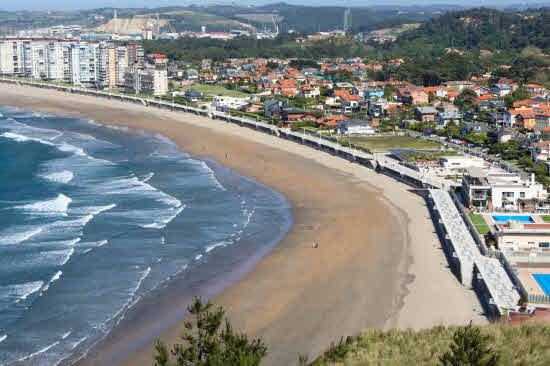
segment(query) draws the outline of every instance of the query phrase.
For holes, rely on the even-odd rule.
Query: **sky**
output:
[[[138,8],[145,7],[155,7],[179,5],[201,4],[219,2],[224,1],[206,0],[99,0],[90,0],[84,1],[80,0],[22,0],[16,1],[4,0],[0,0],[0,10],[4,11],[23,10],[56,10],[89,9],[104,7],[114,7],[121,8],[134,7]],[[317,6],[322,5],[353,6],[384,5],[406,5],[453,4],[458,4],[464,6],[505,6],[511,4],[539,4],[545,2],[550,4],[550,0],[546,1],[536,0],[519,1],[515,0],[444,0],[417,0],[413,3],[409,0],[387,0],[383,1],[377,0],[318,0],[313,3]],[[249,4],[260,5],[271,3],[279,2],[282,0],[244,0],[235,2],[242,4]],[[286,0],[285,2],[292,4],[313,5],[311,1],[305,0]]]

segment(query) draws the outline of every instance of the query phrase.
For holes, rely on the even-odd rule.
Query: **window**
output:
[[[520,192],[520,198],[525,198],[525,192]]]
[[[539,248],[548,248],[550,247],[550,243],[548,242],[539,242]]]

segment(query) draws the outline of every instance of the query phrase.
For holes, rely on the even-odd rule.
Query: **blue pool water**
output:
[[[497,215],[492,217],[496,223],[505,223],[511,220],[513,221],[517,221],[523,223],[533,223],[535,222],[531,216],[521,216],[501,215]]]
[[[533,276],[545,293],[546,295],[550,296],[550,274],[533,274]]]

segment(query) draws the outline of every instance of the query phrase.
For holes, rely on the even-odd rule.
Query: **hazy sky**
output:
[[[131,7],[155,7],[175,5],[184,5],[220,2],[224,0],[197,0],[195,1],[189,0],[89,0],[85,1],[81,0],[22,0],[16,1],[4,0],[0,0],[0,10],[57,10],[80,9],[89,9],[103,7],[116,7],[120,8]],[[459,4],[463,6],[488,6],[497,5],[504,6],[508,4],[529,4],[542,3],[543,1],[523,0],[480,0],[476,1],[452,0],[417,0],[413,2],[409,0],[392,0],[388,1],[370,0],[318,0],[313,3],[307,0],[286,0],[285,2],[292,4],[315,5],[360,6],[377,5],[394,5],[398,4],[407,5],[448,4]],[[235,2],[243,4],[262,4],[279,2],[282,0],[244,0]]]

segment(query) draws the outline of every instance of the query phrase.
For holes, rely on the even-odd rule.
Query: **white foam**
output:
[[[13,291],[14,295],[18,296],[16,303],[27,299],[31,295],[41,289],[44,283],[43,281],[36,281],[34,282],[29,282],[24,284],[9,286]]]
[[[75,249],[73,248],[72,248],[67,251],[64,252],[66,252],[65,254],[66,256],[64,260],[61,265],[63,266],[64,265],[68,262],[70,258],[74,253]]]
[[[68,183],[73,179],[74,175],[71,171],[63,170],[65,171],[56,172],[44,175],[42,175],[43,178],[47,180],[59,183],[67,184]]]
[[[108,243],[108,240],[104,240],[99,242],[98,241],[97,247],[103,246],[104,245]]]
[[[27,136],[11,132],[6,132],[0,135],[4,137],[9,138],[18,142],[22,142],[33,141],[41,143],[45,145],[54,146],[56,146],[54,144],[48,141],[38,138],[29,137]]]
[[[249,224],[253,215],[254,215],[255,211],[255,207],[254,207],[251,212],[247,215],[247,217],[245,221],[242,229],[244,230]]]
[[[92,248],[90,248],[86,250],[82,253],[85,254],[89,252],[92,251]]]
[[[18,244],[23,242],[42,232],[44,228],[40,227],[36,227],[29,230],[22,230],[22,227],[19,227],[20,232],[10,233],[6,235],[6,232],[0,233],[1,237],[0,238],[0,244]],[[14,228],[18,230],[18,227]]]
[[[61,339],[65,339],[73,332],[71,331],[68,332],[62,335]]]
[[[41,201],[30,204],[14,207],[26,211],[31,214],[46,215],[50,216],[53,215],[67,216],[67,212],[69,205],[73,200],[69,197],[63,194],[59,194],[56,198],[51,200]]]
[[[81,238],[76,238],[72,240],[62,241],[60,243],[65,245],[67,246],[71,246],[75,245],[81,241]]]
[[[223,241],[225,242],[221,242],[215,243],[211,245],[206,246],[205,251],[207,253],[216,248],[217,247],[223,247],[227,246],[227,242]]]
[[[50,280],[44,287],[41,292],[40,296],[42,296],[49,288],[51,284],[59,279],[60,279],[61,276],[63,272],[61,271],[59,271],[54,274]]]
[[[142,179],[142,183],[143,181],[144,183],[150,180],[155,174],[156,173],[152,172],[148,174]]]
[[[201,166],[205,169],[207,170],[208,174],[213,181],[216,186],[220,189],[224,191],[226,190],[217,179],[213,170],[203,161],[201,161]]]
[[[72,349],[74,349],[85,340],[87,339],[87,336],[84,337],[74,343],[73,344],[71,348]]]
[[[4,335],[0,336],[0,343],[4,341],[7,337],[7,335]]]
[[[47,346],[40,350],[34,353],[28,355],[24,357],[17,360],[15,361],[19,362],[27,360],[45,352],[46,352],[60,343],[61,342],[57,341],[52,344],[48,346]]]
[[[149,228],[162,229],[168,224],[178,215],[184,210],[185,206],[185,205],[178,207],[170,214],[166,217],[165,217],[160,220],[150,224],[141,225],[141,227],[145,228]]]
[[[101,127],[103,126],[99,123],[93,120],[88,120],[87,122],[92,125]]]
[[[201,254],[200,254],[196,256],[195,259],[196,260],[198,261],[199,260],[204,256]]]

